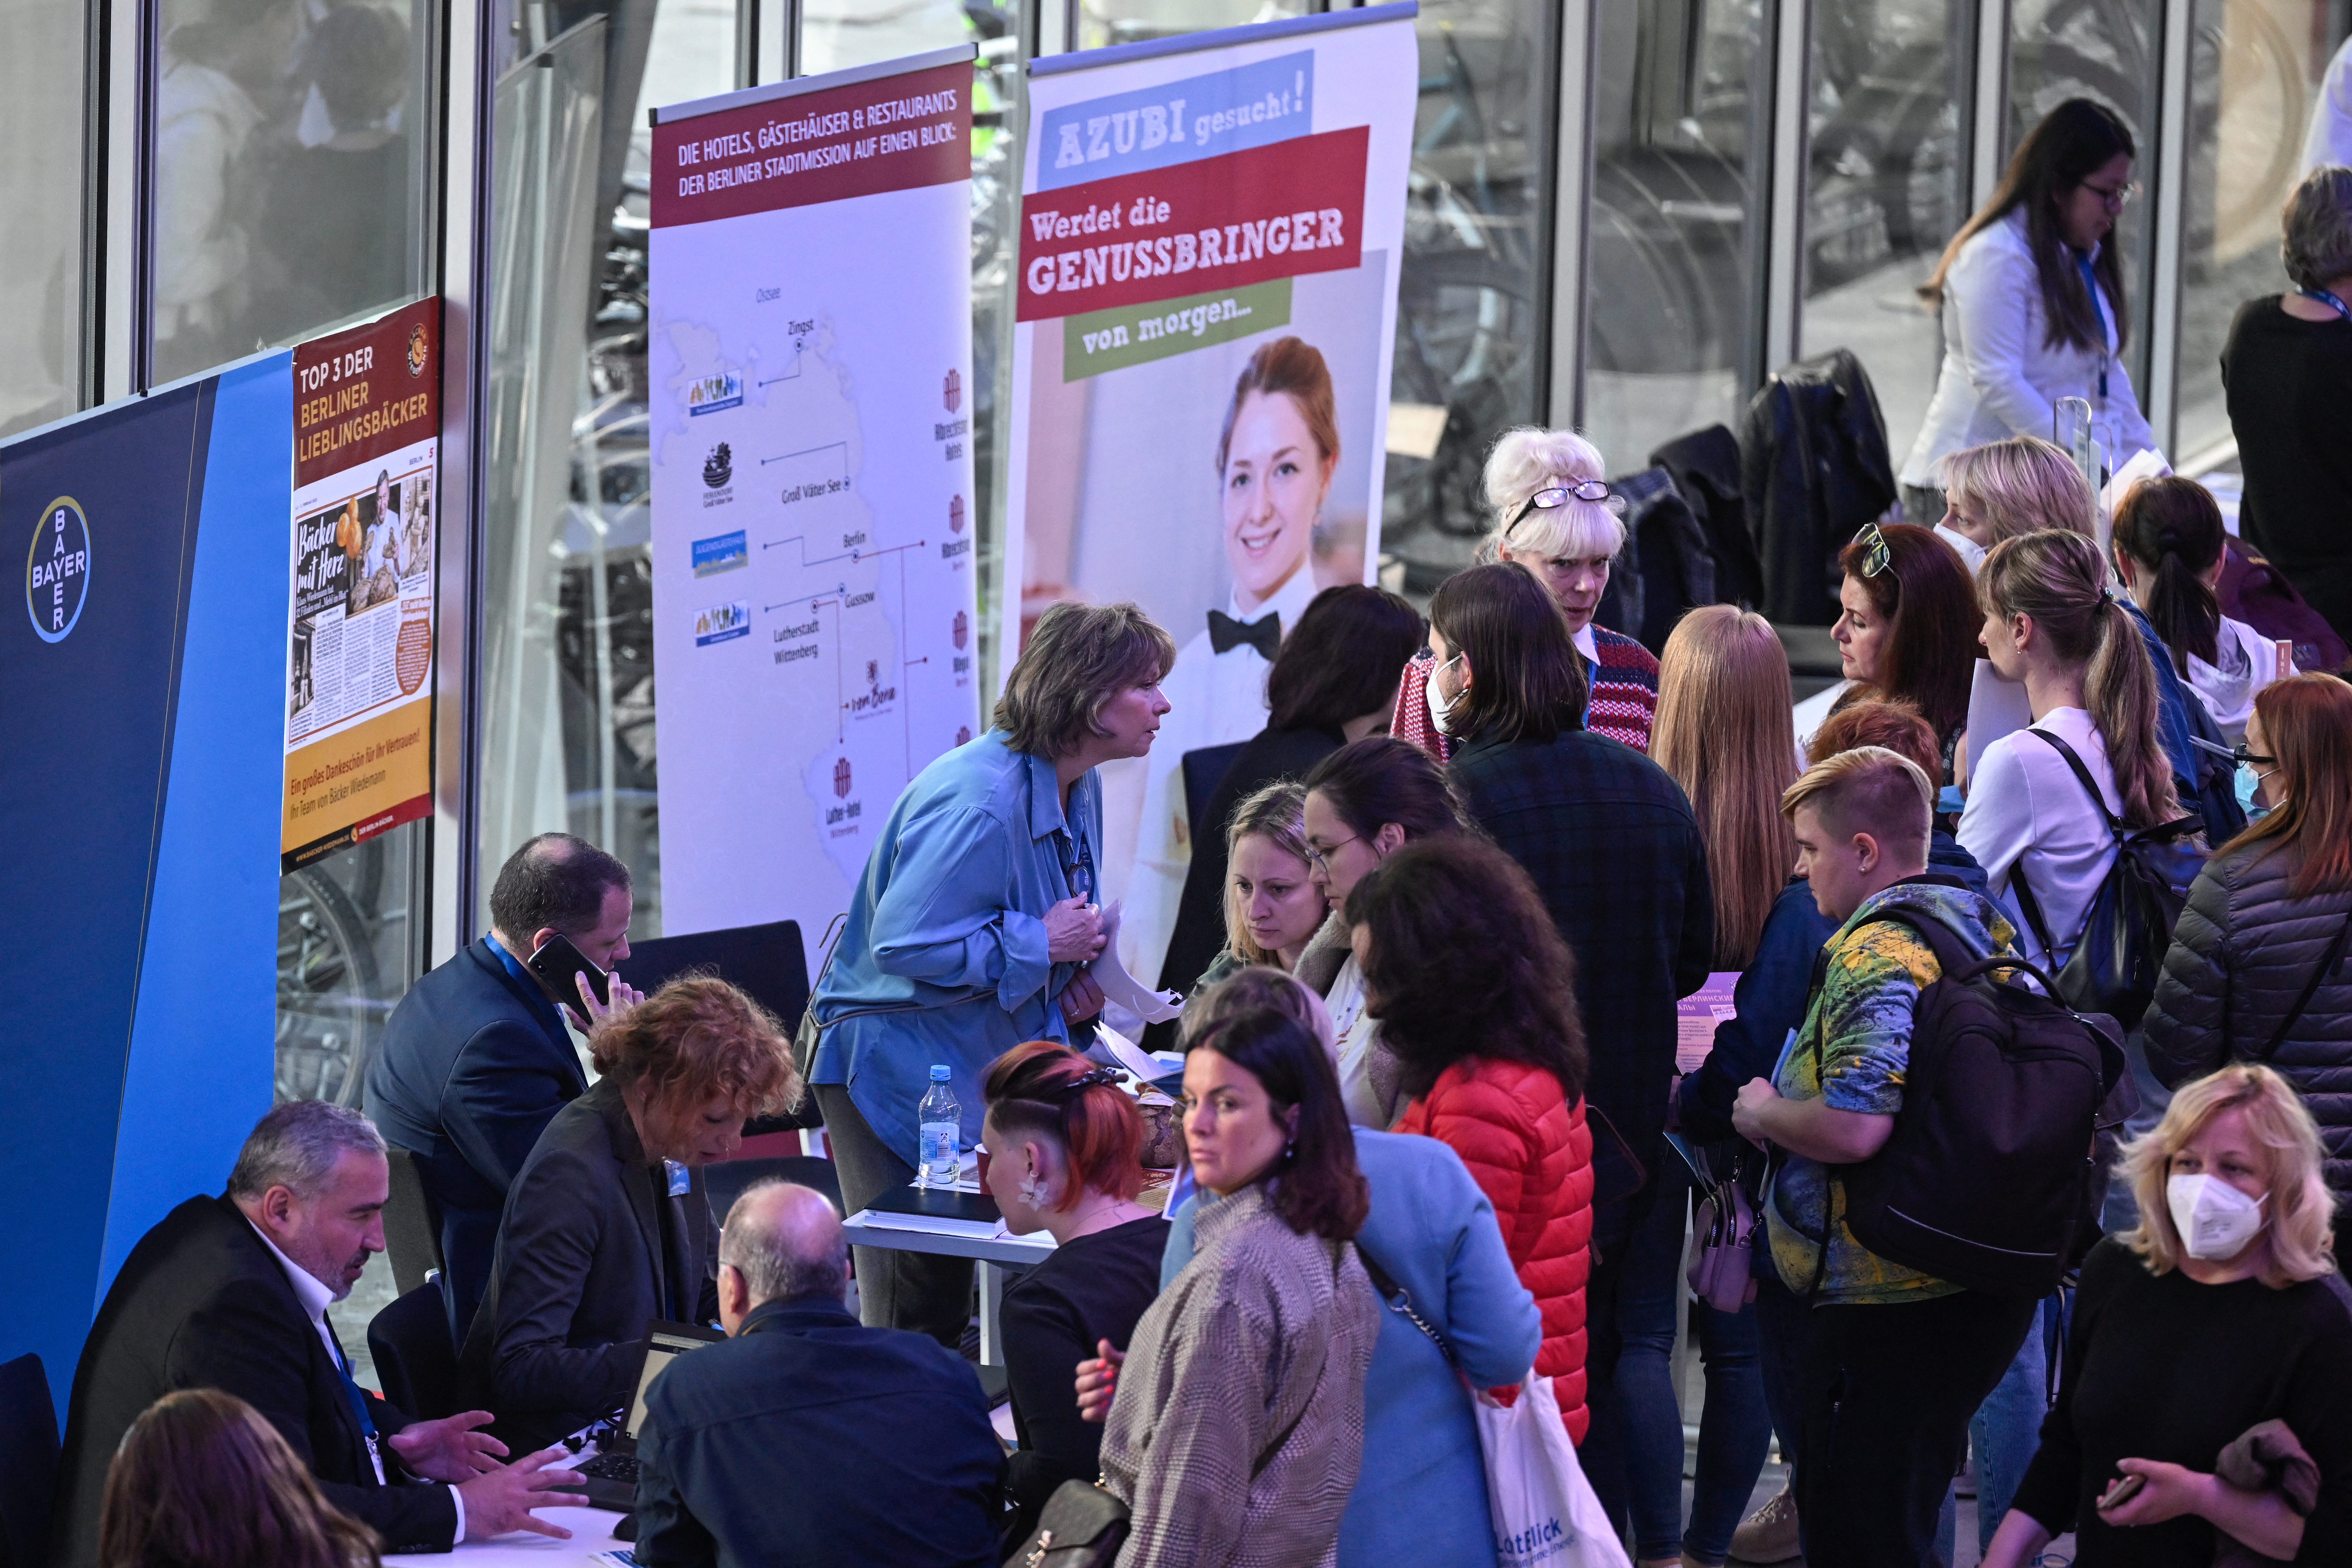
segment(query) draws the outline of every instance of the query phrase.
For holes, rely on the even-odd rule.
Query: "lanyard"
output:
[[[2352,321],[2352,307],[2348,307],[2343,300],[2326,289],[2313,288],[2298,290],[2304,296],[2331,307],[2342,320]]]
[[[377,1431],[368,1408],[366,1397],[352,1377],[339,1347],[331,1347],[333,1352],[332,1357],[341,1380],[346,1399],[359,1426],[379,1485],[384,1484],[385,1480]]]
[[[2098,394],[2103,405],[2108,395],[2108,364],[2111,354],[2108,321],[2102,303],[2100,289],[2090,258],[2084,253],[2075,251],[2075,260],[2085,285],[2094,311],[2099,324],[2101,339],[2101,353],[2098,380]]]

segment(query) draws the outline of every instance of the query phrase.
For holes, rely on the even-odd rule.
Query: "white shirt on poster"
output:
[[[1148,984],[1157,982],[1177,913],[1191,854],[1189,808],[1182,785],[1181,759],[1189,752],[1247,741],[1265,729],[1268,710],[1265,682],[1271,664],[1254,646],[1243,643],[1218,654],[1213,647],[1203,615],[1202,628],[1181,645],[1174,668],[1161,686],[1170,708],[1148,758],[1134,860],[1124,895],[1129,970]],[[1274,614],[1286,637],[1319,591],[1307,559],[1304,559],[1276,594],[1245,615],[1230,594],[1223,612],[1244,625]]]
[[[2020,932],[2021,952],[2055,970],[2071,952],[2096,890],[2112,867],[2117,851],[2113,835],[2063,755],[2040,737],[2020,730],[1991,742],[1972,764],[1969,791],[1956,837],[1986,870],[1991,892]],[[2098,784],[2107,809],[2120,816],[2123,805],[2104,743],[2090,713],[2079,708],[2060,708],[2043,714],[2034,727],[2057,734],[2074,749]],[[2046,952],[2023,915],[2013,881],[2021,865],[2058,951]]]

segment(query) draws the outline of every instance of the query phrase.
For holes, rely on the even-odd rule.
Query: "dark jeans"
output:
[[[853,1248],[862,1321],[866,1326],[898,1328],[928,1334],[951,1350],[959,1349],[972,1312],[973,1267],[968,1259],[860,1246]],[[910,1184],[916,1176],[913,1166],[889,1151],[874,1133],[841,1084],[813,1085],[831,1146],[846,1213],[855,1214],[886,1191]]]
[[[1595,1206],[1591,1267],[1586,1292],[1588,1433],[1578,1457],[1598,1501],[1622,1535],[1629,1520],[1628,1427],[1616,1375],[1624,1342],[1619,1318],[1621,1296],[1635,1236],[1644,1227],[1659,1194],[1654,1179],[1630,1199]]]
[[[1794,1484],[1810,1568],[1882,1568],[1930,1562],[1942,1501],[1964,1450],[1968,1423],[2010,1367],[2041,1303],[2033,1299],[1962,1292],[1922,1301],[1877,1305],[1828,1305],[1812,1308],[1801,1396],[1801,1456]]]
[[[1697,1300],[1687,1307],[1705,1369],[1705,1389],[1688,1531],[1682,1521],[1683,1431],[1671,1365],[1677,1318],[1688,1295],[1684,1279],[1685,1238],[1692,1184],[1687,1168],[1676,1158],[1661,1173],[1662,1192],[1630,1246],[1618,1308],[1624,1345],[1616,1370],[1627,1437],[1628,1486],[1637,1560],[1672,1559],[1684,1551],[1702,1563],[1722,1563],[1766,1458],[1771,1432],[1762,1392],[1754,1310],[1724,1314]]]
[[[1774,1432],[1780,1443],[1783,1463],[1793,1470],[1798,1461],[1803,1365],[1811,1332],[1810,1313],[1804,1303],[1783,1286],[1768,1258],[1758,1279],[1758,1295],[1754,1305],[1763,1396]],[[1767,1248],[1760,1226],[1757,1242],[1759,1251]]]

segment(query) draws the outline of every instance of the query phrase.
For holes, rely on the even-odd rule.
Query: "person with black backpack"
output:
[[[1967,1423],[2011,1363],[2039,1308],[2077,1247],[2101,1178],[2092,1150],[2101,1106],[2122,1068],[2120,1047],[2057,1004],[1996,977],[2017,968],[2013,926],[1991,900],[1926,868],[1934,787],[1917,763],[1881,747],[1859,747],[1811,767],[1783,796],[1805,875],[1822,914],[1842,923],[1822,952],[1804,1023],[1791,1034],[1773,1075],[1741,1088],[1732,1120],[1744,1137],[1777,1152],[1765,1215],[1773,1264],[1788,1289],[1812,1303],[1801,1384],[1795,1491],[1807,1559],[1815,1568],[1926,1563],[1933,1550],[1940,1503],[1965,1446]]]
[[[1996,672],[2024,686],[2033,725],[1994,740],[1977,753],[1957,837],[1987,871],[1993,894],[2027,936],[2022,951],[2053,973],[2062,994],[2079,1008],[2113,1015],[2130,1028],[2145,1010],[2198,856],[2188,847],[2199,822],[2184,816],[2173,773],[2158,740],[2156,670],[2130,615],[2108,592],[2106,564],[2095,542],[2071,531],[2046,530],[2005,540],[1990,552],[1979,576],[1986,610],[1982,640]]]

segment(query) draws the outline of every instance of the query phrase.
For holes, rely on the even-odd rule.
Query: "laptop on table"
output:
[[[704,1327],[657,1321],[649,1326],[643,1363],[625,1428],[599,1443],[597,1455],[577,1467],[584,1479],[589,1506],[625,1513],[634,1510],[638,1473],[637,1442],[646,1415],[646,1392],[659,1373],[677,1358],[705,1344],[724,1340],[727,1335]]]

